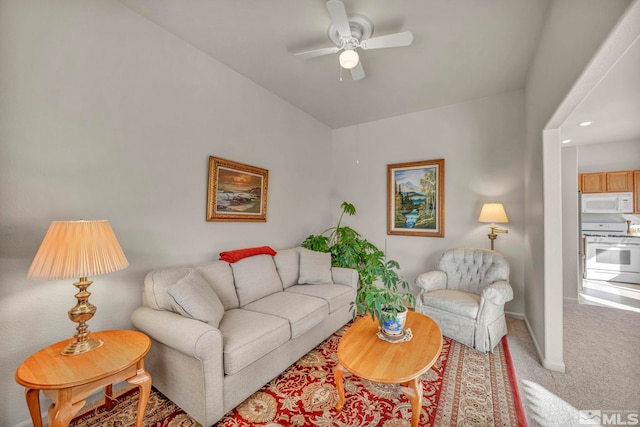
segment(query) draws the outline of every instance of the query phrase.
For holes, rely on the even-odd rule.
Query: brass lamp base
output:
[[[75,340],[68,344],[62,352],[61,355],[76,355],[84,353],[90,351],[99,347],[103,345],[103,341],[92,338],[87,338],[86,340],[82,341]]]
[[[84,277],[74,284],[79,291],[75,296],[78,300],[76,305],[68,313],[69,319],[78,323],[76,330],[75,339],[65,347],[61,354],[66,356],[82,354],[95,349],[103,345],[103,341],[89,337],[90,332],[86,322],[92,318],[96,311],[96,307],[87,301],[91,294],[86,290],[93,282]]]

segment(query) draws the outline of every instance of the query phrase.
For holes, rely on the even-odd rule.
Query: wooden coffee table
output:
[[[338,363],[334,369],[335,380],[340,399],[336,407],[340,412],[345,402],[343,375],[347,372],[373,382],[382,383],[400,384],[402,390],[408,398],[412,407],[412,427],[417,427],[420,419],[423,390],[419,377],[431,368],[440,355],[443,340],[441,330],[432,319],[422,314],[409,311],[405,328],[411,328],[413,338],[406,342],[389,343],[377,337],[378,323],[369,316],[361,318],[349,328],[341,339],[338,346]]]
[[[71,419],[84,405],[87,397],[100,388],[105,388],[105,405],[110,411],[116,403],[112,393],[112,384],[124,380],[140,388],[136,426],[142,427],[145,410],[151,387],[151,377],[144,369],[144,357],[150,349],[151,343],[147,336],[139,332],[128,330],[113,330],[91,333],[91,337],[104,341],[102,346],[88,352],[77,355],[62,355],[61,352],[72,339],[65,340],[45,348],[32,355],[17,369],[15,378],[18,383],[24,386],[27,403],[34,427],[42,427],[39,397],[40,390],[54,401],[48,409],[49,427],[68,426]]]

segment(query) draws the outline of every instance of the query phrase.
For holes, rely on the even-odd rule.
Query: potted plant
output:
[[[332,266],[350,268],[357,270],[359,274],[359,284],[355,301],[352,305],[352,309],[358,314],[367,314],[379,322],[380,327],[384,329],[387,322],[389,336],[403,333],[404,322],[406,318],[407,306],[413,307],[415,303],[415,297],[409,292],[410,286],[408,282],[400,277],[398,262],[386,259],[384,252],[365,239],[356,231],[350,227],[341,225],[344,215],[355,215],[357,209],[351,204],[344,201],[341,205],[342,211],[336,226],[327,229],[317,235],[310,235],[300,244],[305,248],[316,251],[331,252]]]

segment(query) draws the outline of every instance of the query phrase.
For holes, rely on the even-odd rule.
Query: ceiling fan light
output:
[[[345,50],[340,54],[339,59],[340,64],[343,68],[348,69],[352,69],[357,66],[359,61],[359,57],[358,53],[354,50]]]

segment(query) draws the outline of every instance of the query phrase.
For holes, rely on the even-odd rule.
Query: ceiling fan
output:
[[[293,55],[299,58],[305,60],[342,51],[339,57],[340,66],[350,70],[353,80],[360,80],[366,76],[356,49],[360,48],[364,50],[373,49],[407,46],[413,42],[413,36],[411,32],[403,32],[370,38],[373,33],[373,24],[368,18],[358,15],[348,17],[344,4],[341,0],[329,0],[326,5],[332,22],[328,29],[328,36],[335,46],[297,53]]]

